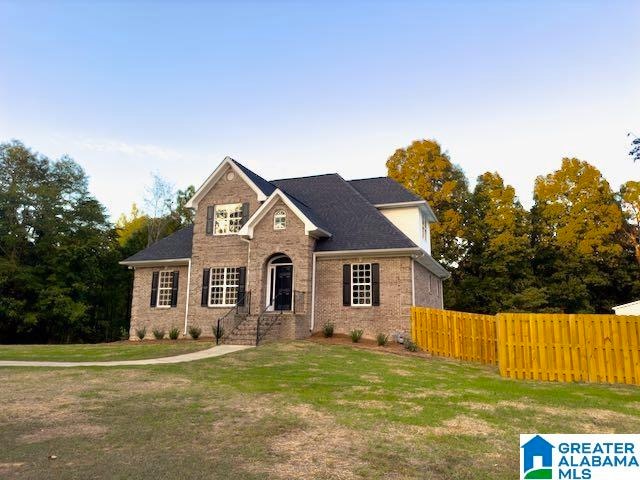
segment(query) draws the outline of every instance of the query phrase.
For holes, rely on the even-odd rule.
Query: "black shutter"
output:
[[[243,203],[242,206],[242,225],[243,225],[248,221],[249,217],[249,203]]]
[[[246,267],[239,267],[238,270],[239,271],[238,278],[238,299],[237,304],[240,306],[245,306],[246,278]]]
[[[177,305],[178,292],[179,278],[179,272],[177,271],[173,271],[172,274],[173,278],[172,279],[172,290],[171,303],[171,307],[176,307]]]
[[[209,295],[210,269],[206,268],[207,269],[203,269],[202,290],[201,302],[201,306],[208,306],[209,300]]]
[[[206,230],[206,235],[213,235],[214,219],[214,213],[215,209],[214,206],[208,206],[207,209]]]
[[[380,306],[380,276],[379,263],[374,263],[371,265],[372,295],[372,306]]]
[[[155,270],[152,274],[151,293],[150,303],[150,307],[156,307],[157,303],[158,286],[159,278],[159,272]]]
[[[343,306],[351,306],[351,264],[344,264],[343,267]]]

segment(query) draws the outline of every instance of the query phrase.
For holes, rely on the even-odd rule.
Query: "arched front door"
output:
[[[267,266],[267,292],[266,305],[269,310],[292,310],[293,290],[293,265],[291,259],[285,255],[275,255],[269,262]]]

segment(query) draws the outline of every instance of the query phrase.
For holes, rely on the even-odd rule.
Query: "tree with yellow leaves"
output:
[[[438,222],[431,226],[433,256],[447,267],[455,268],[463,258],[467,243],[464,238],[466,211],[469,198],[469,193],[467,180],[461,168],[453,164],[449,156],[435,140],[417,140],[406,148],[397,149],[387,162],[388,176],[401,183],[410,190],[428,201],[438,217]]]
[[[573,158],[564,158],[560,169],[554,172],[536,179],[534,191],[534,206],[532,210],[533,234],[536,274],[546,287],[550,304],[562,311],[577,312],[609,311],[613,303],[615,284],[613,280],[622,256],[622,246],[618,240],[623,224],[622,212],[609,185],[598,169],[586,162]]]

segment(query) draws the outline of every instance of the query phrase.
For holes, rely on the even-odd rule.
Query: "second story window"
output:
[[[243,222],[243,207],[241,203],[236,204],[216,205],[215,208],[215,234],[224,234],[235,233],[239,231]]]
[[[422,240],[428,241],[429,237],[429,223],[426,216],[423,214],[421,214],[421,232]]]
[[[286,229],[286,212],[283,210],[277,210],[274,214],[274,229],[277,230],[282,230]]]

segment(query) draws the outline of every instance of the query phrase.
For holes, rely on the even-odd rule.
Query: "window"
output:
[[[286,212],[283,210],[277,210],[274,215],[274,229],[277,230],[282,230],[286,229]]]
[[[209,306],[235,306],[238,300],[239,272],[239,268],[225,267],[211,268],[210,273],[210,289]]]
[[[429,223],[426,216],[423,214],[421,214],[421,229],[422,239],[426,241],[427,240],[429,239]]]
[[[157,298],[157,307],[171,307],[172,305],[173,276],[173,271],[160,271],[159,276]]]
[[[372,285],[371,264],[367,263],[368,264],[351,264],[351,304],[354,306],[372,306]]]
[[[243,222],[243,207],[241,203],[236,204],[216,205],[215,208],[215,234],[224,234],[235,233],[239,231]]]

